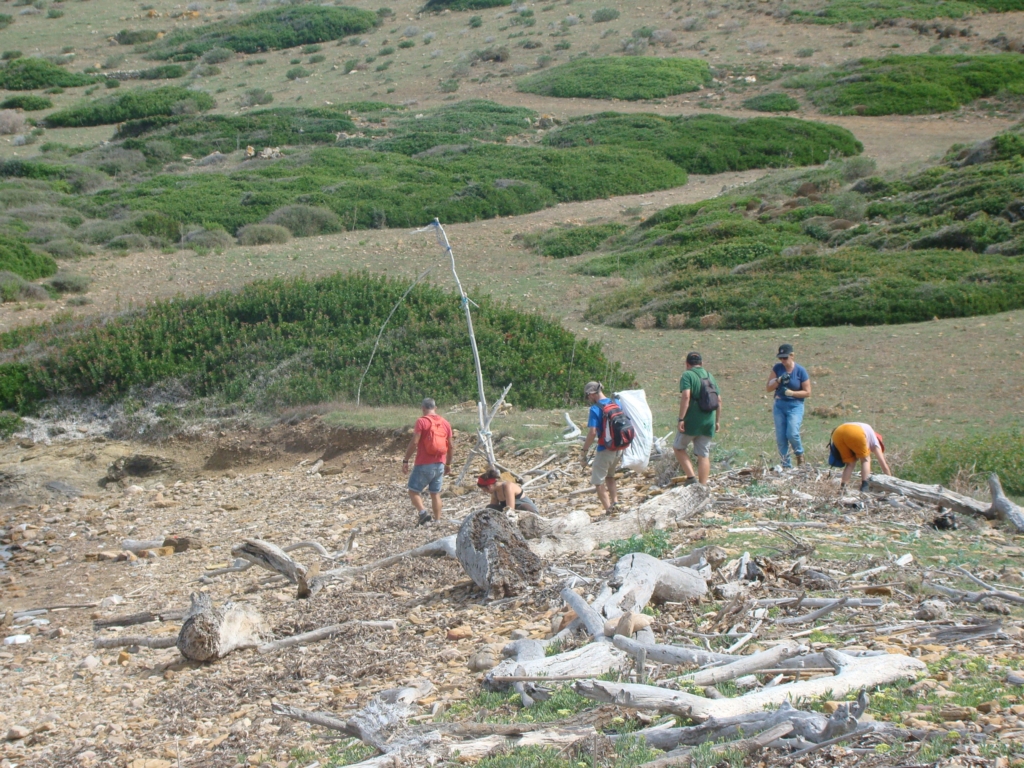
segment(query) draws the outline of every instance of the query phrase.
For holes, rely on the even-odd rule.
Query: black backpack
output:
[[[697,400],[697,404],[700,410],[706,413],[714,412],[718,409],[720,402],[719,393],[709,374],[705,377],[701,377],[697,374],[700,379],[700,388]]]
[[[601,406],[602,415],[604,420],[604,438],[603,443],[607,449],[621,450],[629,446],[635,437],[635,431],[631,421],[616,401],[613,398],[610,402]]]

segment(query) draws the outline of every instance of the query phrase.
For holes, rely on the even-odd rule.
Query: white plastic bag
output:
[[[648,467],[651,449],[653,444],[653,417],[643,389],[614,393],[625,414],[631,419],[635,434],[634,439],[624,451],[622,461],[622,467],[637,471],[643,471]]]

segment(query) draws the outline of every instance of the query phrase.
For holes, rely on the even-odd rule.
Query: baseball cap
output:
[[[584,394],[586,395],[595,394],[601,391],[602,387],[601,383],[596,381],[591,381],[586,383],[584,387]]]
[[[701,364],[702,360],[700,353],[696,352],[689,352],[686,357],[686,363],[690,365],[697,365]]]
[[[792,355],[794,350],[793,345],[787,343],[779,346],[777,356],[779,358],[783,358]]]

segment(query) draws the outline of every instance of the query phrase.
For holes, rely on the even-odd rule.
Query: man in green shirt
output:
[[[686,477],[685,485],[691,485],[698,481],[702,484],[707,484],[710,473],[710,453],[711,441],[720,424],[721,400],[717,383],[712,375],[703,368],[701,354],[691,351],[686,358],[686,370],[680,381],[680,399],[678,429],[673,447],[676,458]],[[714,389],[714,408],[706,411],[701,407],[701,390],[708,387],[702,384],[702,380],[709,380]],[[697,477],[686,449],[692,441],[697,461]]]

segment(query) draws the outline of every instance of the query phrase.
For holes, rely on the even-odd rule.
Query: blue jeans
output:
[[[791,466],[789,451],[791,445],[794,454],[801,456],[804,452],[800,433],[804,412],[804,404],[802,400],[788,401],[776,399],[774,403],[773,412],[777,445],[779,453],[782,458],[782,466],[787,468]]]

